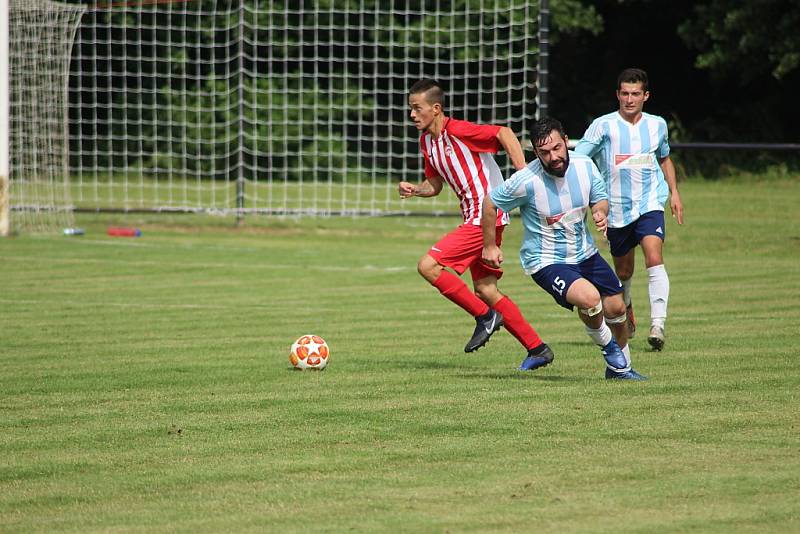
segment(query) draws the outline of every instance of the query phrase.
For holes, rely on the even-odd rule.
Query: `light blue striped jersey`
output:
[[[609,194],[609,226],[615,228],[624,227],[638,219],[643,214],[652,211],[663,211],[669,189],[657,159],[668,157],[670,151],[666,121],[659,116],[643,113],[641,118],[635,125],[625,121],[617,111],[595,119],[576,146],[575,151],[592,157],[606,180]]]
[[[607,199],[605,182],[597,167],[589,157],[569,152],[570,160],[565,177],[555,177],[546,173],[538,159],[528,164],[526,168],[514,173],[503,185],[492,190],[490,194],[496,206],[507,212],[518,207],[525,230],[520,251],[520,260],[525,274],[532,274],[549,265],[556,264],[577,264],[597,253],[597,249],[586,225],[586,215],[589,205]]]

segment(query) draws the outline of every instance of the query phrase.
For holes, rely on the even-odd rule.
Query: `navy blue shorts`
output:
[[[653,235],[659,237],[663,242],[665,238],[665,225],[664,212],[656,210],[641,215],[639,219],[624,227],[620,228],[607,228],[607,235],[612,256],[619,257],[623,256],[638,245],[645,236]]]
[[[570,310],[574,309],[573,305],[567,302],[566,295],[569,288],[577,279],[584,278],[594,285],[602,296],[616,295],[622,292],[622,284],[613,270],[598,252],[580,264],[554,264],[543,268],[532,275],[533,280],[546,291],[551,294],[557,303]]]

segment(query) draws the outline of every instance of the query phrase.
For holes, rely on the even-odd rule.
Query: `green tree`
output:
[[[688,45],[699,52],[696,61],[697,67],[723,75],[736,72],[745,83],[768,72],[776,79],[783,79],[800,67],[800,4],[795,0],[762,0],[758,2],[743,2],[735,0],[711,0],[695,4],[690,15],[678,28],[679,34]]]

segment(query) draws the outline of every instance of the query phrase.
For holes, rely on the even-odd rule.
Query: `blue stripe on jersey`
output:
[[[547,194],[547,205],[543,211],[546,214],[555,214],[562,213],[566,210],[564,210],[556,188],[555,183],[551,178],[544,182]],[[552,233],[554,237],[554,245],[553,254],[557,257],[566,257],[567,249],[563,232],[553,228]]]
[[[542,256],[543,250],[543,234],[525,232],[525,236],[520,248],[520,261],[523,269],[527,269],[527,263],[531,260],[527,257],[534,258],[538,258]],[[531,181],[526,184],[526,191],[529,201],[529,205],[535,210],[537,209],[535,199],[534,182]],[[523,251],[526,247],[529,248],[525,258],[523,258]]]
[[[620,202],[623,207],[623,214],[624,226],[630,222],[629,219],[630,208],[633,204],[632,199],[632,170],[628,169],[619,169],[619,193],[621,196]],[[630,133],[627,127],[618,128],[620,137],[619,141],[620,153],[625,154],[631,154],[632,152]],[[614,161],[612,155],[612,165],[616,165],[616,161]],[[611,188],[609,183],[609,190]]]
[[[640,215],[648,211],[647,206],[649,202],[654,183],[654,177],[652,169],[641,169],[641,182],[642,192],[640,196],[636,210]],[[655,147],[652,146],[649,125],[649,121],[645,120],[640,120],[637,126],[641,142],[641,149],[637,152],[642,154],[654,152]],[[626,210],[624,222],[625,225],[629,224],[634,221],[631,212]]]
[[[589,200],[583,194],[578,174],[567,173],[566,178],[569,183],[569,189],[571,200],[571,206],[589,205]],[[576,250],[582,250],[586,248],[587,244],[584,236],[588,235],[585,231],[584,224],[581,223],[576,226],[577,231],[575,235],[577,241],[576,246]],[[577,161],[573,164],[586,167],[588,162]],[[591,180],[592,173],[590,167],[587,172]]]

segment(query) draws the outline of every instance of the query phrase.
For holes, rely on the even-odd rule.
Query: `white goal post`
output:
[[[9,63],[8,59],[9,47],[9,11],[8,0],[0,0],[0,236],[4,237],[10,235],[10,227],[9,210],[10,206],[9,191],[9,78]]]
[[[472,121],[506,125],[523,136],[536,112],[537,0],[195,0],[107,0],[87,5],[76,34],[69,69],[69,190],[72,206],[84,210],[209,212],[225,214],[332,215],[367,215],[459,212],[449,192],[436,199],[398,199],[397,182],[422,180],[422,164],[417,144],[418,134],[408,117],[407,90],[419,78],[437,78],[447,90],[447,114]]]
[[[0,236],[16,232],[33,233],[50,233],[72,225],[72,205],[69,188],[67,99],[71,48],[83,6],[63,4],[46,0],[0,0],[0,54],[3,58],[0,67],[0,166]]]

